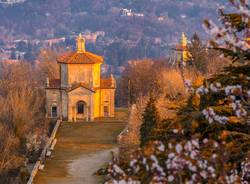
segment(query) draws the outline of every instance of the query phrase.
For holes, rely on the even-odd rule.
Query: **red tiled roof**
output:
[[[101,79],[100,84],[100,88],[103,89],[116,89],[115,84],[112,83],[112,79],[111,77],[109,78]],[[60,89],[61,85],[61,83],[60,79],[50,79],[49,82],[49,86],[45,87],[48,89]],[[68,92],[73,91],[73,90],[79,88],[77,87],[82,87],[87,89],[93,92],[95,92],[95,91],[85,84],[83,83],[75,83],[77,84],[73,84],[72,87],[68,88],[67,90]]]
[[[67,52],[64,54],[58,57],[57,60],[59,63],[76,64],[88,64],[103,63],[103,57],[96,55],[92,53],[85,51],[87,52]]]
[[[1,61],[0,59],[0,63],[9,64],[13,64],[21,62],[19,61],[21,60],[7,59],[9,60],[5,60]]]
[[[52,89],[59,89],[61,85],[61,83],[60,79],[50,79],[49,82],[49,86],[48,86],[45,88]]]
[[[86,85],[83,83],[77,83],[75,84],[70,88],[66,91],[69,92],[70,92],[80,87],[82,87],[92,92],[96,92],[95,91],[91,89]]]
[[[112,82],[112,78],[107,78],[105,79],[101,79],[100,84],[100,88],[103,89],[112,89],[116,87],[114,86],[113,86]]]

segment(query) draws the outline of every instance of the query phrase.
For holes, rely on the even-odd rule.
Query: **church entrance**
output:
[[[87,114],[87,106],[85,102],[83,101],[79,101],[78,103],[77,101],[76,108],[76,113],[77,111],[76,115],[76,119],[79,120],[86,120]]]

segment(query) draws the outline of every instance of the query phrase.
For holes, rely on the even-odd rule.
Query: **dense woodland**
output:
[[[34,164],[38,158],[47,140],[55,123],[50,120],[45,119],[45,91],[44,87],[47,76],[56,77],[58,69],[56,63],[51,62],[56,56],[54,52],[43,50],[39,55],[40,62],[36,63],[35,65],[27,62],[21,62],[10,64],[0,63],[0,103],[2,107],[0,111],[0,155],[1,153],[0,162],[0,183],[12,184],[17,183],[26,183],[29,176],[29,172],[27,168],[29,164]]]

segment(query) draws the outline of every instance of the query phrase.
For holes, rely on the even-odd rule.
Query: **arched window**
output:
[[[84,114],[85,108],[85,103],[82,101],[81,101],[77,103],[77,113],[80,114]]]

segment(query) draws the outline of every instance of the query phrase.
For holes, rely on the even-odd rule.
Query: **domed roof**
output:
[[[101,56],[96,55],[90,52],[84,51],[86,52],[67,52],[57,58],[58,63],[75,64],[90,64],[103,63],[103,57]]]
[[[57,58],[58,63],[75,64],[90,64],[103,63],[103,57],[101,56],[99,56],[90,52],[87,52],[85,49],[85,40],[82,36],[81,33],[76,40],[77,44],[77,51],[73,52],[67,52]]]

